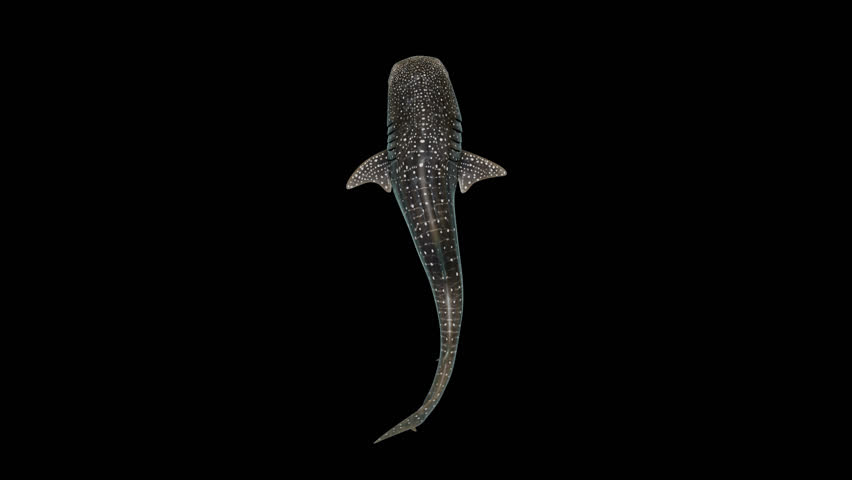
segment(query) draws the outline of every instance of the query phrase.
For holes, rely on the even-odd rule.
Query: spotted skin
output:
[[[394,193],[408,227],[431,286],[438,314],[440,331],[440,353],[437,370],[431,387],[422,406],[415,412],[380,437],[376,443],[408,430],[415,430],[434,409],[444,392],[452,372],[457,351],[462,317],[463,296],[462,279],[454,205],[456,185],[465,193],[475,181],[507,174],[501,166],[461,149],[461,116],[451,82],[443,65],[437,58],[417,56],[404,59],[393,66],[389,79],[387,130],[387,149],[369,158],[350,177],[347,188],[373,182]]]

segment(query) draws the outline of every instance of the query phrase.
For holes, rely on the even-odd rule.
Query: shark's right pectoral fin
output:
[[[390,162],[389,162],[386,149],[370,157],[359,166],[351,176],[347,183],[346,188],[350,189],[370,182],[378,184],[387,192],[391,192],[392,188],[390,180],[389,169]]]
[[[464,193],[469,189],[471,185],[481,180],[504,176],[506,175],[506,170],[499,165],[478,155],[463,150],[460,156],[458,175],[458,182],[461,192]]]

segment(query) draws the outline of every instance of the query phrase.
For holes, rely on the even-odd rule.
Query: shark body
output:
[[[430,283],[438,313],[441,339],[437,371],[423,405],[419,409],[381,436],[375,443],[420,426],[434,409],[444,392],[452,372],[457,351],[462,317],[463,292],[454,203],[456,186],[464,193],[478,180],[506,175],[506,171],[495,163],[461,149],[462,128],[460,111],[447,71],[439,59],[416,55],[393,65],[388,81],[387,148],[363,162],[352,175],[347,184],[348,189],[370,182],[376,183],[395,195]]]

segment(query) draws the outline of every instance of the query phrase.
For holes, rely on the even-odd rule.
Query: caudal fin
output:
[[[426,416],[424,414],[423,407],[416,412],[408,417],[388,431],[376,440],[373,444],[378,443],[391,437],[395,436],[408,430],[416,431],[416,427],[422,423]]]
[[[409,430],[416,431],[416,427],[422,424],[434,409],[445,391],[446,386],[451,374],[455,357],[455,348],[448,349],[442,345],[442,355],[433,382],[432,386],[423,405],[414,413],[399,423],[376,440],[374,444]]]

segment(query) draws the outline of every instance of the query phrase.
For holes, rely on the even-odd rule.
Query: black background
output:
[[[542,454],[600,455],[645,446],[662,451],[681,448],[680,439],[702,437],[723,399],[705,385],[715,380],[709,372],[725,353],[708,354],[719,323],[714,297],[721,294],[711,267],[729,240],[707,225],[712,207],[726,201],[712,182],[724,166],[713,138],[720,131],[709,106],[720,99],[724,78],[707,65],[706,45],[680,31],[660,31],[604,18],[586,24],[580,20],[524,34],[485,26],[470,35],[455,26],[436,35],[342,34],[330,41],[323,30],[298,35],[269,25],[196,26],[125,46],[103,88],[118,92],[111,109],[134,114],[108,127],[116,154],[128,159],[112,173],[119,203],[106,207],[113,222],[102,247],[116,252],[104,290],[124,319],[115,329],[110,347],[127,362],[116,362],[114,405],[133,405],[135,429],[161,433],[166,445],[210,451],[241,449],[259,456],[274,455],[294,441],[304,448],[362,453],[418,449],[456,451],[469,445],[506,449],[530,445]],[[385,148],[387,75],[395,62],[411,55],[438,56],[449,71],[464,119],[463,148],[501,164],[509,175],[477,184],[455,198],[466,296],[457,368],[441,404],[419,430],[374,446],[371,442],[422,404],[436,367],[438,336],[434,301],[394,197],[373,184],[346,191],[346,179],[364,159]]]

